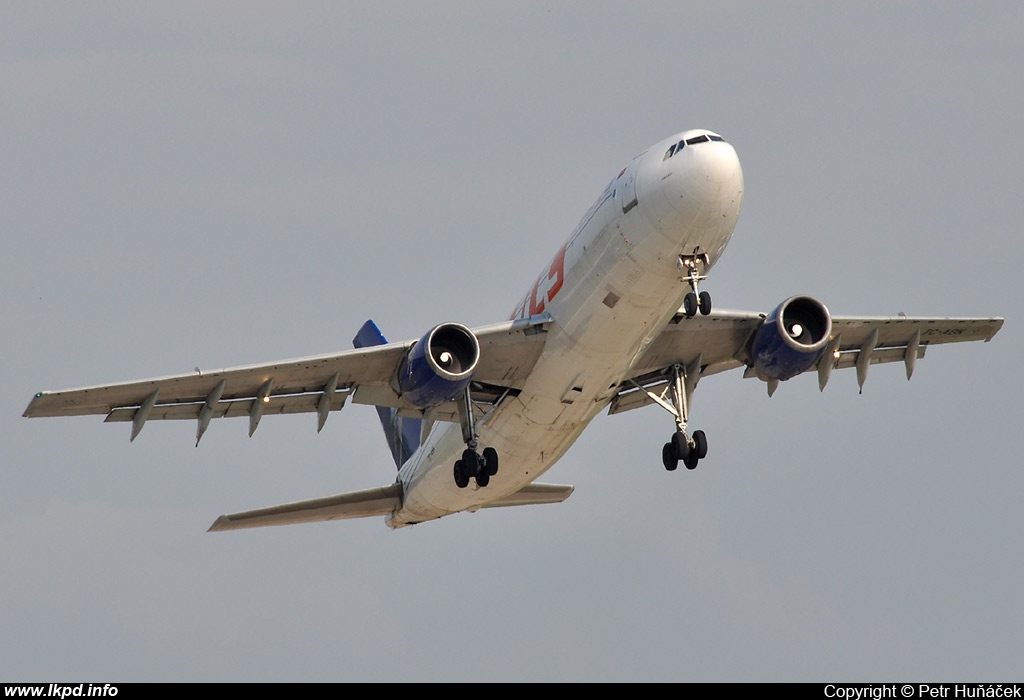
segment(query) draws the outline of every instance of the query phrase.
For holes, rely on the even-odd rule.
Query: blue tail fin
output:
[[[419,447],[422,422],[421,419],[398,417],[397,409],[377,406],[377,411],[390,449],[396,464],[399,469]],[[388,342],[373,321],[368,319],[361,327],[352,341],[355,348],[359,348],[383,345]]]

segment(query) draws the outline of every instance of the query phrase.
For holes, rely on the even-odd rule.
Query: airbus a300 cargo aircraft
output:
[[[398,471],[396,480],[388,486],[223,516],[210,527],[212,531],[379,515],[393,528],[487,507],[561,502],[572,493],[572,486],[537,483],[603,408],[615,414],[655,403],[673,416],[676,426],[661,450],[665,469],[695,468],[709,451],[705,433],[688,429],[693,392],[702,376],[735,369],[765,382],[770,395],[780,382],[813,370],[823,390],[834,368],[854,368],[861,388],[872,363],[904,362],[908,378],[930,344],[992,339],[1004,322],[999,318],[832,317],[823,302],[807,296],[792,296],[767,313],[712,310],[711,295],[699,287],[728,244],[740,211],[744,182],[735,149],[715,132],[692,129],[655,144],[635,158],[615,176],[504,322],[474,329],[455,323],[436,324],[417,341],[388,343],[371,320],[357,332],[352,351],[258,365],[87,388],[36,394],[23,415],[29,417],[104,414],[107,422],[128,422],[133,441],[148,420],[187,419],[197,421],[197,445],[213,418],[248,417],[250,437],[266,414],[316,413],[319,428],[348,402],[376,406]]]

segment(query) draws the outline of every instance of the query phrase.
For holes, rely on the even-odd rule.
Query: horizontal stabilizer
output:
[[[387,515],[400,507],[402,491],[399,483],[388,486],[275,506],[221,516],[209,528],[209,532],[270,526]]]
[[[568,485],[537,483],[531,483],[516,492],[492,502],[485,504],[484,508],[539,504],[558,503],[562,502],[568,498],[574,490],[574,486]]]

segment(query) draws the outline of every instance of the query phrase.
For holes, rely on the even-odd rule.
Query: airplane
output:
[[[357,331],[350,351],[214,371],[36,394],[23,414],[30,417],[100,414],[109,422],[129,422],[132,442],[149,420],[195,420],[197,447],[212,418],[248,417],[251,437],[266,414],[316,413],[318,429],[348,402],[375,406],[397,469],[396,481],[386,486],[221,516],[209,529],[215,531],[382,515],[391,529],[483,508],[562,502],[574,491],[572,486],[538,482],[602,410],[612,415],[649,405],[658,405],[674,418],[675,428],[662,448],[663,467],[695,469],[709,452],[705,432],[689,428],[693,393],[701,377],[735,369],[764,382],[770,396],[783,381],[814,371],[823,391],[834,369],[853,368],[862,391],[871,364],[903,362],[908,380],[930,344],[990,340],[1002,326],[1003,318],[833,317],[822,302],[805,294],[789,297],[768,313],[714,310],[709,292],[700,288],[728,244],[738,220],[743,192],[743,175],[735,149],[719,133],[695,128],[662,140],[633,158],[609,183],[504,322],[473,329],[452,321],[435,325],[416,341],[389,343],[371,319]]]

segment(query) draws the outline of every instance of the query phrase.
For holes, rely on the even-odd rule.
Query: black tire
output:
[[[676,431],[671,438],[671,443],[677,459],[681,459],[685,460],[690,454],[690,446],[684,433]]]
[[[469,482],[469,478],[465,473],[463,466],[463,462],[460,460],[455,462],[454,467],[454,479],[458,488],[466,488]]]
[[[688,292],[684,297],[683,304],[684,313],[687,318],[692,318],[697,314],[699,306],[697,295],[692,292]]]
[[[494,476],[498,471],[499,462],[497,451],[491,447],[483,449],[483,458],[485,470],[489,476]]]
[[[689,470],[693,470],[697,467],[699,460],[697,456],[696,452],[691,452],[684,460],[685,467]]]
[[[479,455],[473,449],[466,449],[463,453],[462,460],[467,477],[472,477],[477,475],[479,471],[480,461]]]
[[[678,466],[678,460],[675,455],[672,443],[665,443],[663,447],[663,464],[666,470],[671,471],[675,471]]]
[[[476,475],[476,481],[479,487],[485,487],[489,484],[490,476],[485,469],[480,469]]]
[[[712,307],[711,295],[708,292],[704,291],[699,294],[698,308],[701,314],[706,315],[710,314]]]
[[[704,432],[700,430],[696,430],[692,436],[695,444],[694,447],[694,452],[697,456],[698,459],[702,459],[706,457],[708,448],[708,444],[706,436]]]

